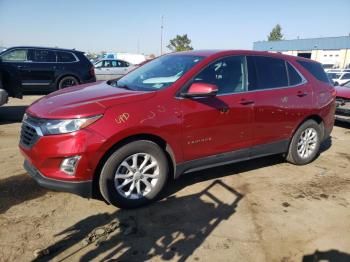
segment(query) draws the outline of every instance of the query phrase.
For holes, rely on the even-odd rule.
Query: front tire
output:
[[[164,187],[166,183],[169,171],[167,159],[163,150],[158,145],[153,142],[145,140],[139,140],[127,144],[116,150],[106,161],[102,169],[99,182],[100,191],[104,199],[109,203],[121,208],[135,208],[149,203],[155,199]]]
[[[303,165],[307,164],[311,162],[316,158],[319,151],[322,136],[321,129],[318,123],[313,120],[307,120],[298,128],[293,137],[291,141],[286,159],[287,161],[296,165]]]

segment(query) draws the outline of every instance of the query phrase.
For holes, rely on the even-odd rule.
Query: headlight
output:
[[[46,120],[40,127],[44,135],[48,135],[61,134],[73,132],[79,130],[88,126],[95,122],[100,118],[102,117],[102,115],[98,115],[92,117],[75,119],[55,120]]]
[[[26,113],[24,113],[22,120],[22,122],[28,119],[28,117]]]

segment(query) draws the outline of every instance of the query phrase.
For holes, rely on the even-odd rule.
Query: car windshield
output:
[[[341,75],[341,73],[328,73],[328,77],[331,79],[339,79]]]
[[[171,85],[176,81],[196,64],[204,58],[203,56],[199,56],[187,55],[175,54],[177,55],[166,55],[153,60],[136,69],[120,79],[118,81],[110,82],[111,85],[122,88],[126,88],[131,90],[142,91],[150,91],[159,90],[167,87]]]

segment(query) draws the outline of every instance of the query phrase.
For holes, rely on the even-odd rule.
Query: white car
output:
[[[94,65],[95,74],[96,76],[96,80],[107,80],[116,79],[121,77],[129,72],[135,68],[135,66],[125,61],[116,59],[104,59],[97,61]]]
[[[328,72],[327,73],[328,77],[333,81],[334,85],[341,85],[349,81],[350,79],[350,70],[332,70]]]

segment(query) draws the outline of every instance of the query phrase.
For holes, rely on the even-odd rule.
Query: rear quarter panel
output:
[[[335,101],[335,91],[334,87],[317,79],[310,73],[301,65],[295,61],[292,61],[293,65],[300,71],[307,80],[309,85],[311,86],[313,91],[313,95],[312,104],[310,114],[311,115],[307,117],[315,116],[319,116],[323,121],[324,127],[326,132],[330,133],[333,128],[335,117],[335,110],[336,106]],[[304,120],[301,120],[299,124],[294,128],[296,129]]]

